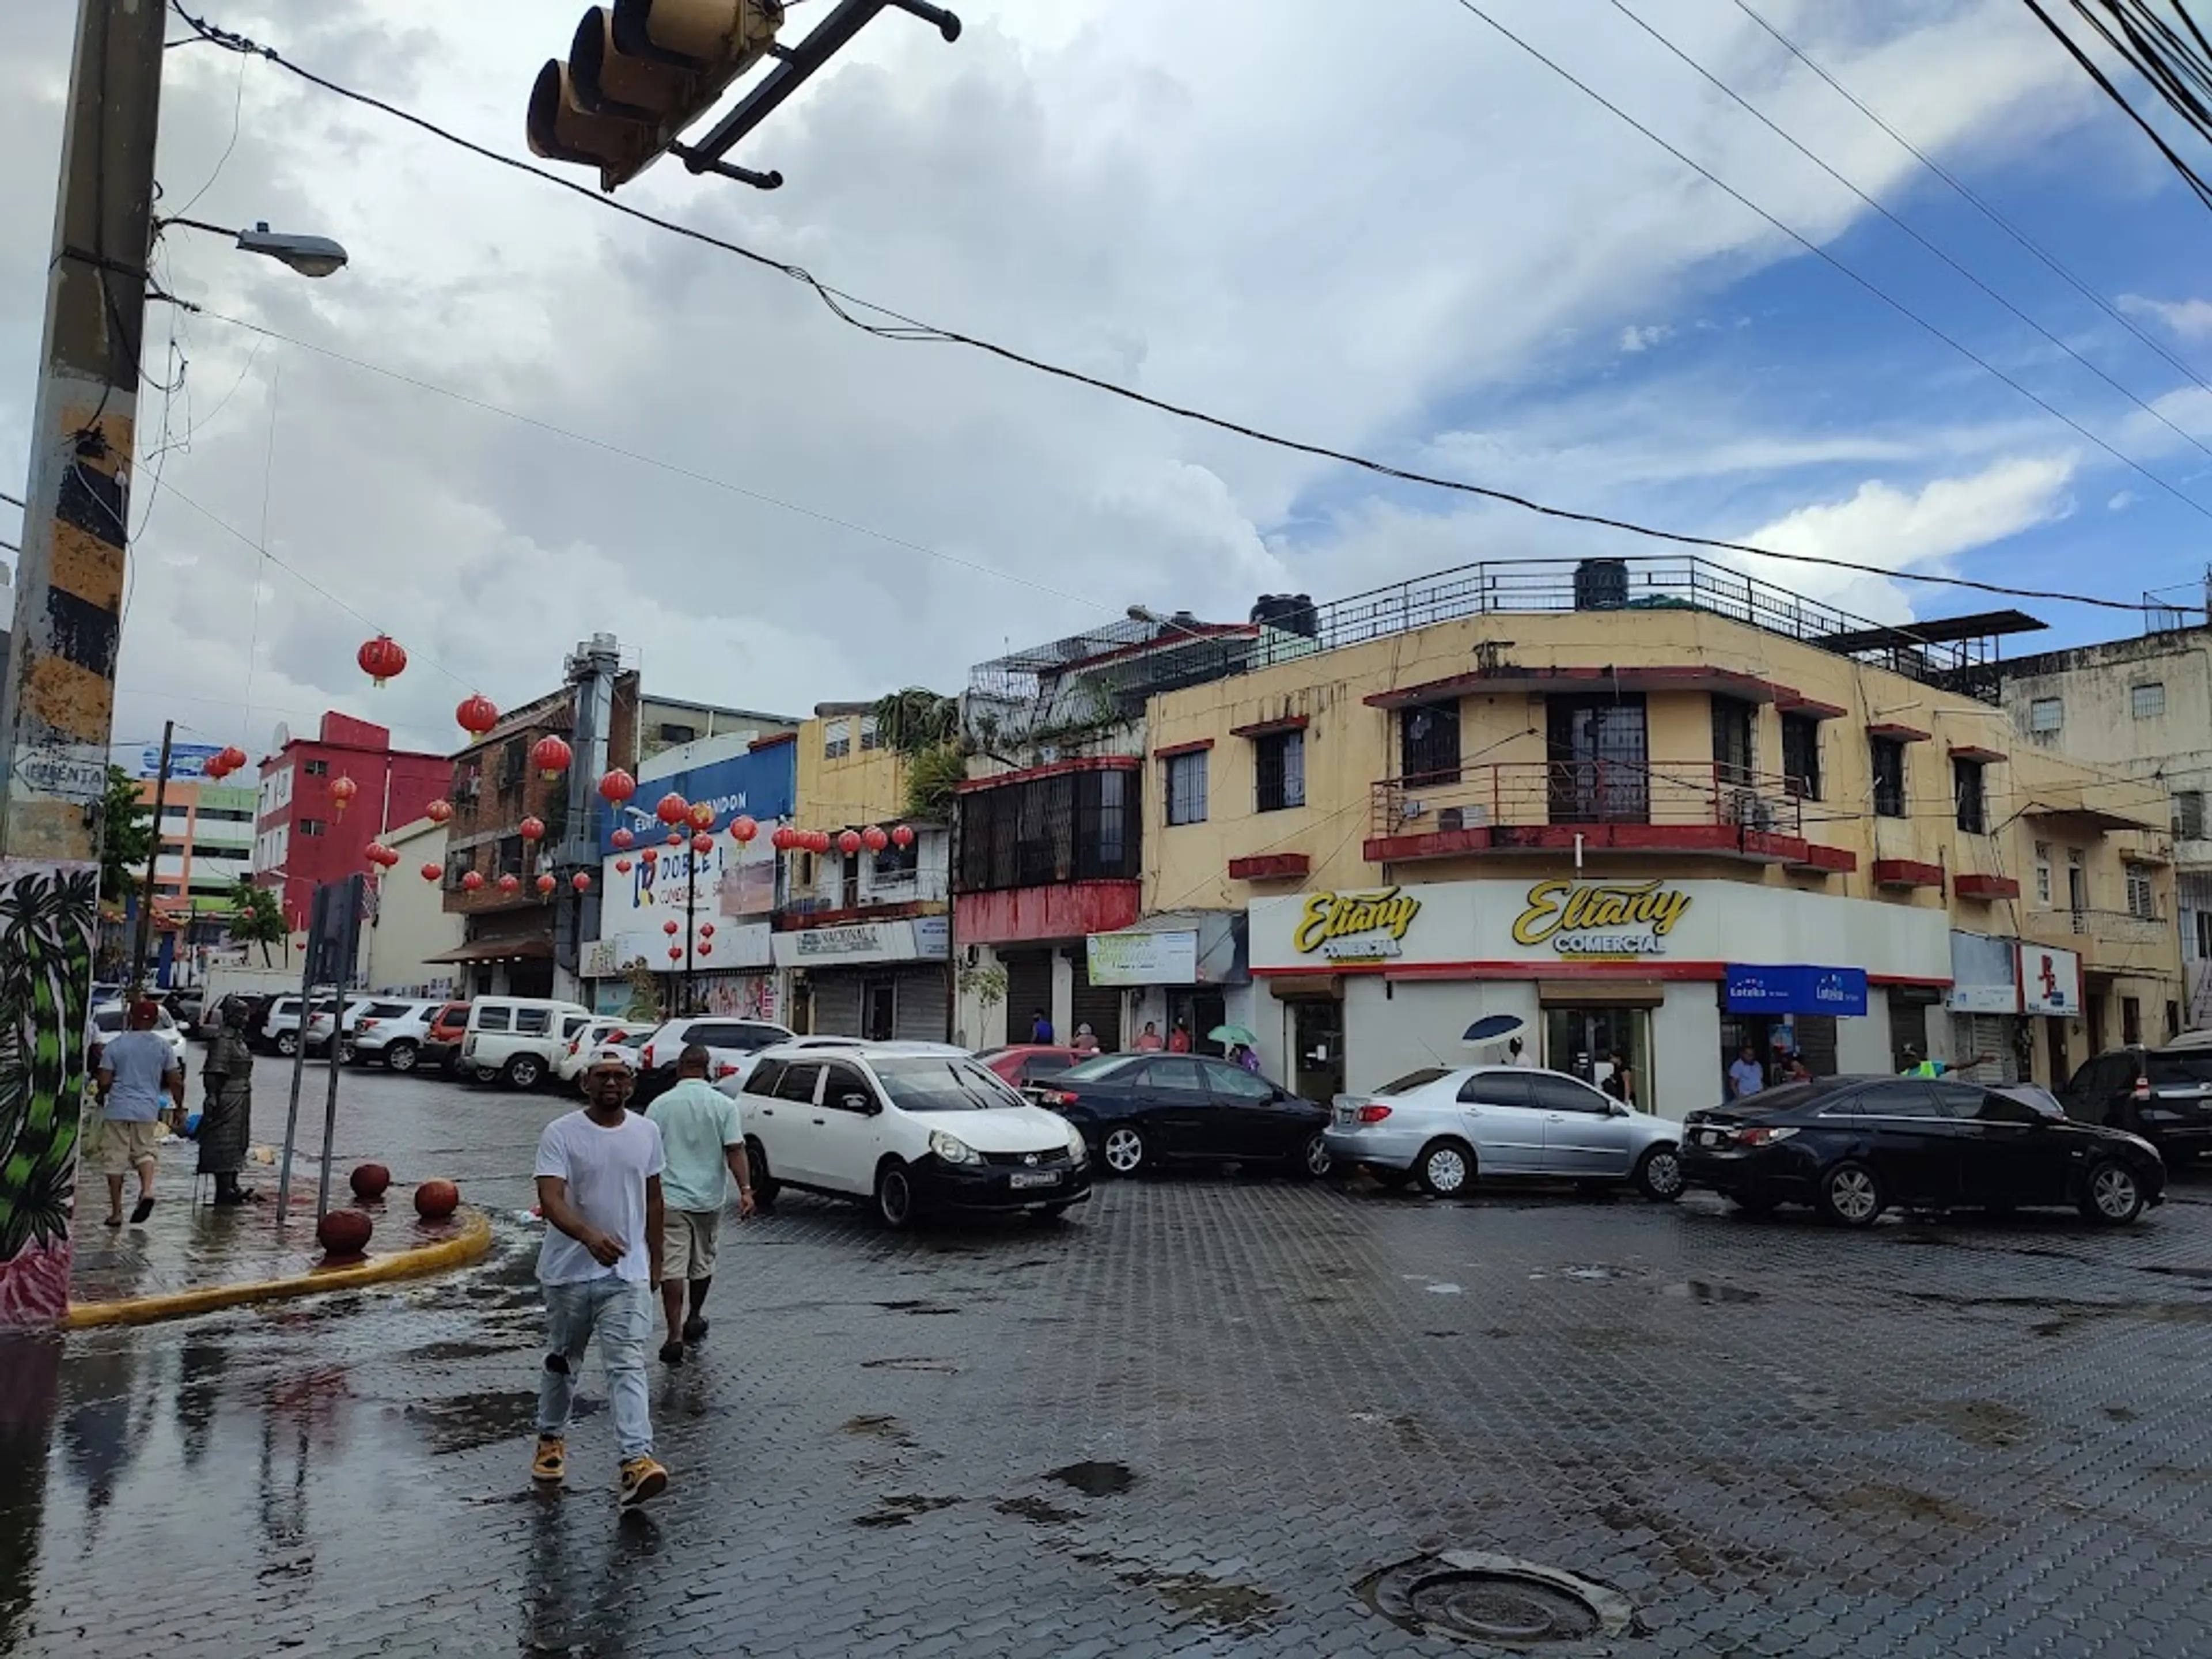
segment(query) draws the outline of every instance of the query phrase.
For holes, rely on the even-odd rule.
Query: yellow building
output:
[[[1502,1012],[1524,1020],[1525,1060],[1593,1074],[1625,1058],[1643,1106],[1675,1115],[1722,1097],[1725,1066],[1747,1043],[1763,1066],[1795,1049],[1814,1072],[1895,1070],[1911,1048],[2053,1084],[2100,1048],[2174,1030],[2181,984],[2165,804],[2142,784],[2017,743],[1985,667],[1999,635],[2039,625],[2014,612],[1887,629],[1863,623],[1703,560],[1487,563],[1255,625],[1234,671],[1150,699],[1128,794],[1140,805],[1141,910],[1149,917],[1212,915],[1239,929],[1240,971],[1200,1003],[1175,984],[1124,983],[1121,1034],[1182,1014],[1250,1025],[1267,1072],[1314,1098],[1473,1056],[1459,1038],[1473,1018]],[[1155,938],[1107,945],[1172,982],[1182,965]]]

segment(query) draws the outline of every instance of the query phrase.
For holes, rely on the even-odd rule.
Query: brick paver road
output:
[[[2212,1599],[2212,1184],[2196,1184],[2130,1231],[2100,1233],[2064,1215],[2014,1225],[1887,1224],[1869,1236],[1729,1218],[1717,1206],[1504,1195],[1451,1206],[1374,1193],[1212,1176],[1111,1185],[1068,1222],[882,1235],[859,1212],[798,1199],[729,1243],[707,1352],[654,1382],[657,1428],[677,1483],[647,1519],[617,1520],[605,1412],[577,1425],[568,1494],[541,1502],[526,1481],[538,1314],[523,1228],[484,1268],[449,1282],[70,1341],[50,1451],[0,1463],[0,1653],[110,1658],[256,1654],[930,1655],[1371,1655],[1468,1651],[1380,1618],[1354,1592],[1367,1574],[1430,1551],[1473,1549],[1552,1564],[1625,1592],[1638,1628],[1572,1650],[1625,1655],[2115,1656],[2202,1653]],[[457,1172],[473,1198],[511,1209],[526,1201],[527,1149],[558,1103],[374,1075],[350,1083],[345,1153],[384,1155],[403,1178]]]

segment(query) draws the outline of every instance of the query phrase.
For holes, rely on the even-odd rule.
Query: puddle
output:
[[[994,1505],[1000,1513],[1013,1516],[1039,1524],[1058,1524],[1082,1519],[1079,1512],[1062,1509],[1041,1498],[1029,1496],[1003,1500]]]
[[[1729,1285],[1700,1280],[1691,1280],[1681,1283],[1667,1285],[1662,1288],[1662,1295],[1673,1298],[1686,1300],[1699,1305],[1730,1304],[1753,1303],[1762,1299],[1759,1292]]]
[[[885,1414],[865,1414],[851,1418],[840,1425],[840,1431],[848,1435],[878,1438],[900,1445],[910,1445],[914,1443],[897,1418]]]
[[[496,1390],[428,1400],[405,1407],[402,1415],[422,1428],[437,1454],[465,1453],[504,1441],[534,1435],[537,1401],[534,1390]]]
[[[959,1368],[951,1362],[935,1358],[915,1357],[902,1357],[873,1359],[861,1362],[863,1369],[884,1370],[921,1373],[956,1374]]]
[[[1815,1495],[1813,1500],[1826,1508],[1854,1511],[1887,1521],[1903,1519],[1938,1522],[1964,1530],[1984,1525],[1984,1516],[1964,1504],[1912,1488],[1885,1483],[1865,1483],[1830,1497]]]
[[[878,1301],[872,1305],[882,1310],[918,1316],[937,1316],[955,1314],[960,1310],[954,1306],[925,1299]]]
[[[2141,1414],[2131,1408],[2118,1406],[2108,1406],[2103,1408],[2104,1413],[2110,1420],[2119,1423],[2128,1423],[2138,1420]]]
[[[1279,1598],[1252,1587],[1194,1574],[1168,1574],[1140,1570],[1116,1574],[1123,1583],[1150,1590],[1171,1607],[1224,1629],[1250,1632],[1283,1609]]]
[[[2032,1437],[2033,1419],[2027,1412],[1996,1401],[1967,1401],[1938,1404],[1915,1414],[1919,1419],[1934,1424],[1960,1440],[1983,1449],[1999,1449],[2027,1443]]]
[[[1425,1288],[1431,1293],[1448,1295],[1462,1294],[1462,1288],[1458,1284],[1445,1282],[1429,1283]]]
[[[1563,1276],[1577,1280],[1590,1281],[1609,1280],[1618,1276],[1614,1269],[1601,1266],[1571,1267],[1563,1270]]]
[[[1091,1497],[1109,1496],[1127,1492],[1135,1483],[1137,1476],[1127,1465],[1112,1462],[1084,1461],[1050,1472],[1048,1477]]]
[[[896,1495],[884,1498],[878,1510],[853,1518],[853,1525],[871,1528],[884,1528],[910,1525],[915,1516],[952,1506],[962,1500],[956,1498],[915,1495]]]
[[[466,1340],[450,1340],[432,1343],[410,1350],[402,1357],[407,1359],[431,1363],[450,1362],[508,1354],[514,1352],[518,1345]]]

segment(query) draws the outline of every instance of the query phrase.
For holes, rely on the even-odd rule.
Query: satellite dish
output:
[[[275,727],[272,744],[272,753],[280,753],[292,742],[288,723],[280,721]]]
[[[1480,1018],[1468,1027],[1462,1040],[1469,1044],[1486,1045],[1501,1042],[1524,1030],[1525,1023],[1519,1016],[1499,1013]]]

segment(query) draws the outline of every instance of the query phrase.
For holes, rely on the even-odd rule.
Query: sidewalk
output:
[[[481,1212],[465,1205],[444,1221],[425,1222],[413,1211],[412,1188],[396,1184],[375,1203],[360,1205],[347,1185],[348,1166],[333,1169],[331,1208],[363,1208],[375,1226],[365,1256],[327,1265],[314,1233],[319,1163],[307,1157],[295,1159],[288,1222],[279,1227],[276,1168],[250,1164],[243,1182],[262,1201],[219,1208],[203,1202],[212,1183],[196,1180],[197,1147],[182,1140],[162,1145],[155,1182],[156,1206],[145,1224],[108,1228],[106,1181],[88,1161],[79,1170],[69,1327],[142,1322],[245,1303],[310,1294],[447,1270],[475,1260],[489,1249],[489,1225]],[[136,1202],[136,1176],[125,1184],[125,1212]]]

